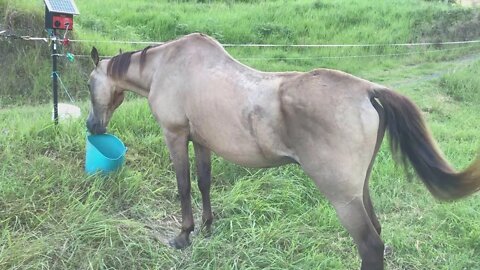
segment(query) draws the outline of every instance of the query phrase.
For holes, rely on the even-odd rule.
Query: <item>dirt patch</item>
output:
[[[162,219],[148,219],[143,221],[144,227],[150,231],[150,237],[159,242],[167,246],[170,246],[169,241],[175,237],[180,232],[181,224],[181,215],[177,214],[172,214],[167,216]],[[200,213],[199,215],[194,215],[194,220],[196,225],[194,230],[191,234],[190,239],[192,240],[196,237],[206,237],[201,234],[201,226],[202,222]]]
[[[174,215],[170,215],[160,220],[149,220],[145,222],[145,228],[150,230],[152,238],[161,243],[169,247],[169,240],[173,239],[181,226],[180,217]]]

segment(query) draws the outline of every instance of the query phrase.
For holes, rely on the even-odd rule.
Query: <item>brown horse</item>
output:
[[[91,74],[89,82],[92,107],[86,126],[93,133],[104,133],[114,110],[122,103],[126,88],[148,98],[151,110],[162,128],[175,170],[181,202],[182,218],[181,233],[170,242],[175,248],[183,248],[190,244],[189,237],[194,228],[190,195],[190,176],[187,144],[192,141],[194,146],[199,187],[203,202],[203,228],[209,231],[213,218],[210,202],[211,162],[211,151],[237,164],[254,167],[273,167],[296,162],[314,181],[320,190],[333,205],[342,224],[352,236],[362,259],[362,269],[383,269],[384,244],[380,238],[381,229],[370,200],[368,182],[374,160],[387,129],[390,133],[392,150],[397,151],[411,164],[422,181],[435,197],[442,200],[452,200],[472,194],[480,189],[480,158],[463,172],[455,172],[439,151],[426,126],[419,109],[407,98],[384,87],[339,71],[319,69],[308,72],[269,73],[257,71],[236,61],[213,39],[201,34],[192,34],[156,47],[148,47],[141,51],[120,54],[110,59],[99,61],[98,51],[94,47],[91,54],[96,67]]]

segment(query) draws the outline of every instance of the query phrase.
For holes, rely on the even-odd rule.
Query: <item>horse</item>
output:
[[[114,111],[123,102],[125,89],[146,97],[151,111],[162,130],[175,172],[182,213],[181,231],[169,244],[175,248],[182,249],[190,245],[190,234],[194,229],[190,192],[191,188],[188,152],[188,143],[193,142],[199,190],[202,196],[202,229],[209,233],[213,219],[210,201],[211,171],[211,152],[236,164],[251,167],[274,167],[290,163],[297,163],[313,181],[334,208],[341,223],[354,240],[361,259],[361,270],[384,269],[384,244],[380,238],[381,226],[375,213],[369,193],[368,183],[374,161],[386,132],[389,133],[391,150],[407,166],[411,166],[433,196],[440,200],[450,201],[471,195],[480,189],[480,157],[464,170],[459,172],[452,168],[439,149],[428,128],[420,110],[410,99],[386,87],[337,70],[317,69],[307,72],[262,72],[249,67],[232,58],[218,41],[204,34],[194,33],[160,45],[147,47],[142,50],[123,53],[100,61],[97,49],[93,47],[90,55],[95,65],[88,81],[92,107],[87,120],[87,128],[93,134],[104,133]]]

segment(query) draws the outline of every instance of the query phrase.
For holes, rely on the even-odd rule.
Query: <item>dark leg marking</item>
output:
[[[167,145],[170,151],[171,158],[173,163],[176,174],[177,184],[179,194],[181,202],[182,222],[182,226],[180,234],[177,237],[170,241],[170,246],[180,249],[187,247],[190,243],[189,237],[191,232],[194,230],[194,223],[192,211],[190,191],[191,190],[188,149],[188,136],[182,133],[181,134],[166,131],[165,134]]]

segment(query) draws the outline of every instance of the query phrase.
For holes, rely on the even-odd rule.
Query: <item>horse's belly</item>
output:
[[[273,149],[262,147],[258,143],[253,137],[247,136],[227,137],[222,135],[221,131],[213,136],[204,135],[202,136],[197,132],[192,132],[191,136],[194,141],[199,143],[210,149],[219,156],[233,163],[247,167],[273,167],[294,162],[294,160],[286,153],[280,149]]]
[[[261,154],[255,153],[233,154],[229,152],[225,152],[213,151],[218,155],[231,162],[241,166],[259,168],[274,167],[294,162],[290,157],[282,156],[274,156],[276,157],[271,156],[267,158]]]
[[[193,140],[207,147],[220,156],[236,164],[249,167],[271,167],[292,162],[292,153],[284,144],[282,138],[285,133],[283,124],[280,118],[280,106],[276,98],[276,92],[272,90],[249,95],[240,95],[236,92],[227,91],[229,88],[223,92],[217,93],[216,98],[211,98],[206,101],[193,103],[188,107],[187,114],[189,120],[190,134]],[[209,107],[199,107],[198,104],[209,104]],[[224,99],[225,92],[230,94]]]

